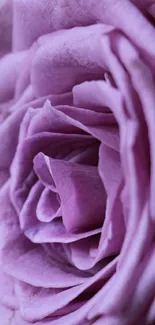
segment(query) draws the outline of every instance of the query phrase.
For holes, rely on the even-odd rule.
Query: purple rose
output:
[[[9,54],[11,41],[9,31],[2,44],[0,66],[1,79],[0,84],[0,236],[0,315],[4,325],[26,325],[30,324],[43,325],[138,325],[153,325],[155,321],[155,277],[154,273],[155,257],[154,224],[155,220],[154,193],[155,179],[154,134],[155,112],[154,114],[155,98],[154,74],[155,68],[155,31],[151,23],[154,15],[152,2],[142,1],[98,1],[70,1],[65,0],[40,3],[36,1],[13,0],[3,2],[2,9],[11,13],[13,8],[12,50]],[[8,18],[11,27],[11,15],[2,21],[0,16],[0,25],[5,26]],[[143,27],[144,31],[138,36]]]

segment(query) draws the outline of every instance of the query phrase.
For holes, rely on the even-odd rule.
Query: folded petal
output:
[[[62,288],[71,287],[83,283],[85,278],[79,273],[77,271],[74,267],[65,265],[63,263],[63,267],[48,257],[43,249],[40,245],[35,245],[31,243],[22,235],[15,241],[10,243],[3,249],[2,256],[2,261],[4,268],[5,272],[18,279],[38,287],[50,288],[51,287],[58,288]]]
[[[65,30],[50,34],[45,37],[43,36],[38,42],[39,48],[34,58],[31,74],[31,81],[35,94],[37,95],[59,94],[71,91],[74,85],[81,83],[82,81],[94,79],[94,80],[103,78],[103,76],[106,67],[102,64],[99,52],[101,35],[106,34],[113,30],[113,27],[104,25],[94,25],[86,28],[80,27],[69,30]],[[67,79],[65,78],[67,73]]]
[[[93,228],[94,226],[99,227],[103,223],[106,198],[104,188],[97,171],[96,167],[87,166],[79,164],[80,165],[55,159],[49,159],[49,163],[51,175],[53,179],[60,197],[62,213],[63,221],[65,226],[67,230],[72,232],[86,229],[89,230]],[[39,155],[37,160],[38,162]]]
[[[62,289],[52,288],[46,289],[32,286],[22,282],[18,281],[17,280],[15,289],[19,304],[20,308],[21,315],[24,319],[32,322],[33,321],[44,319],[46,317],[52,315],[61,319],[62,316],[69,314],[74,310],[74,303],[76,306],[76,298],[80,297],[80,295],[90,288],[90,292],[93,284],[97,283],[102,280],[103,282],[111,274],[113,274],[115,267],[115,262],[108,265],[102,270],[93,276],[88,279],[86,279],[84,283],[74,287],[66,289]],[[81,300],[81,306],[87,302]],[[80,298],[79,301],[79,305],[75,309],[80,308]],[[71,304],[72,300],[75,302]]]

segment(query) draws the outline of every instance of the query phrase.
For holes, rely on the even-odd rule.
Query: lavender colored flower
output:
[[[155,178],[155,145],[154,136],[155,114],[155,40],[154,21],[155,13],[153,1],[143,0],[139,1],[109,0],[98,1],[68,0],[35,1],[25,0],[4,0],[0,4],[0,209],[0,314],[3,325],[26,325],[30,324],[43,325],[153,325],[155,321],[155,205],[154,200]]]

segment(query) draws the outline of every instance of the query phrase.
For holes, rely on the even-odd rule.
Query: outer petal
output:
[[[17,80],[22,67],[22,65],[26,56],[27,53],[25,52],[20,52],[17,54],[12,53],[5,56],[0,60],[0,72],[1,76],[0,83],[0,103],[3,102],[7,101],[13,98]]]
[[[155,48],[154,43],[154,28],[148,22],[139,10],[130,1],[114,0],[103,0],[96,3],[96,0],[82,1],[73,0],[72,2],[64,0],[56,0],[45,4],[44,2],[38,2],[38,0],[33,1],[33,3],[29,0],[14,0],[14,15],[15,19],[14,24],[14,47],[17,49],[24,49],[30,46],[34,40],[36,40],[40,35],[52,32],[56,30],[78,26],[86,26],[98,22],[110,24],[121,30],[139,47],[150,56],[154,57]],[[143,28],[143,32],[139,38],[139,33]],[[23,20],[23,12],[25,16],[25,23]],[[39,22],[39,29],[38,26],[38,20]],[[136,26],[135,22],[136,19]]]
[[[0,306],[0,315],[2,322],[3,320],[3,325],[10,325],[10,324],[12,325],[14,320],[15,314],[16,313],[12,310],[11,310],[3,305],[1,303]]]
[[[0,57],[7,53],[11,51],[12,47],[12,0],[1,0],[0,5]]]

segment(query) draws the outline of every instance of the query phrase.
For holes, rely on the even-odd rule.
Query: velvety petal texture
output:
[[[155,141],[154,137],[155,119],[155,6],[154,0],[84,0],[32,0],[0,0],[0,7],[0,317],[2,325],[155,325],[155,319]]]

